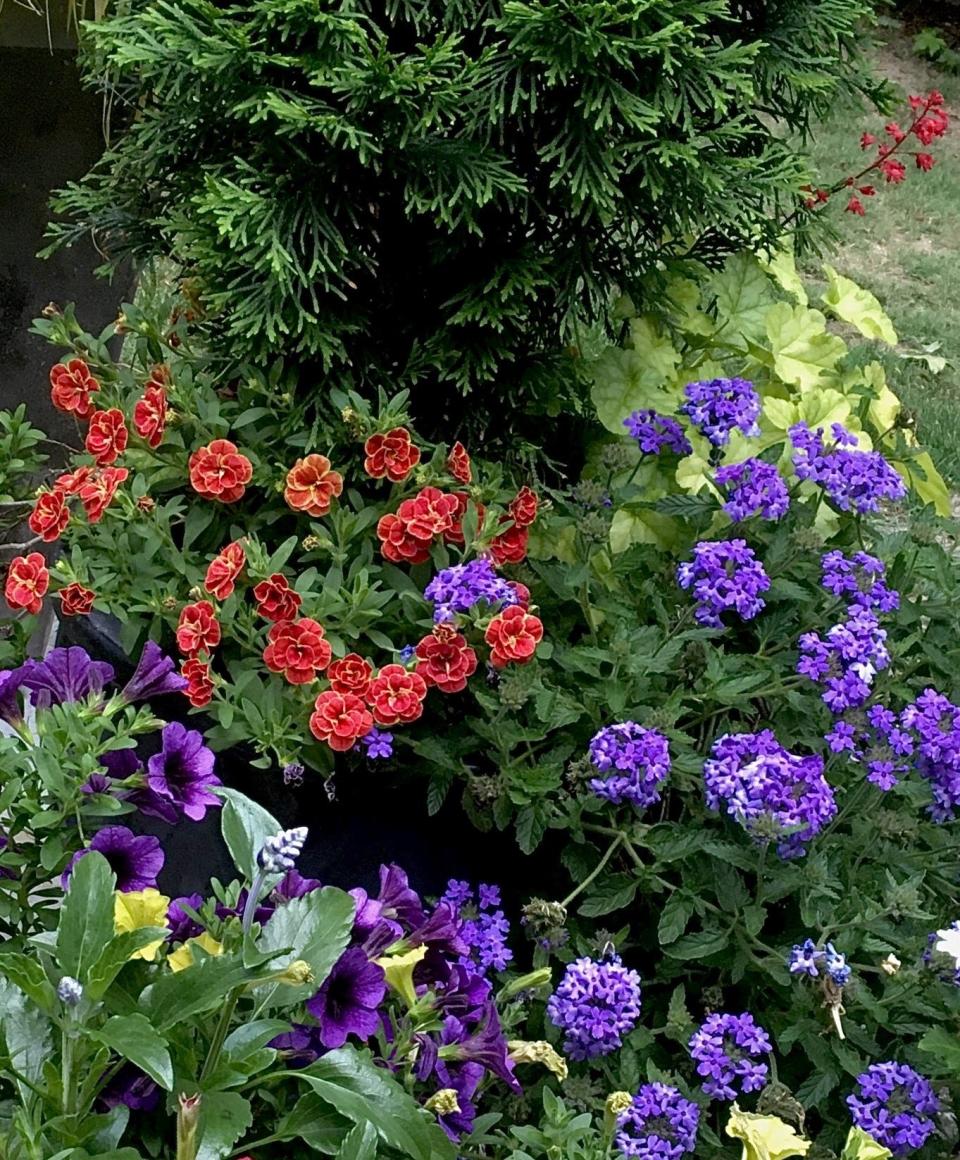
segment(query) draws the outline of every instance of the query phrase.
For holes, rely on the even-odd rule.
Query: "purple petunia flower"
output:
[[[686,456],[692,454],[692,448],[677,420],[652,410],[635,410],[622,423],[643,454],[660,454],[664,449],[679,456]]]
[[[369,760],[386,759],[393,756],[394,735],[390,732],[374,728],[359,740],[366,750],[366,755]]]
[[[889,588],[885,582],[886,568],[881,560],[861,550],[849,557],[837,549],[826,553],[821,557],[822,587],[835,596],[847,600],[849,604],[875,610],[880,613],[895,611],[899,607],[900,599],[898,592]]]
[[[891,1062],[871,1064],[857,1079],[857,1090],[846,1099],[855,1124],[898,1157],[922,1147],[937,1128],[934,1117],[940,1110],[940,1103],[929,1081],[908,1065]]]
[[[824,738],[834,753],[848,753],[851,761],[864,764],[867,770],[866,779],[883,791],[888,791],[898,784],[900,776],[909,770],[915,742],[898,715],[881,704],[873,704],[866,711],[854,710],[839,718]]]
[[[424,592],[425,598],[435,605],[434,620],[439,622],[453,620],[457,613],[466,612],[481,600],[492,607],[502,608],[519,603],[517,593],[509,583],[497,575],[491,562],[486,559],[476,559],[463,564],[453,565],[440,571],[429,583]]]
[[[857,450],[858,437],[838,424],[832,424],[833,445],[829,448],[824,440],[823,427],[812,431],[806,423],[799,423],[790,428],[788,433],[795,450],[793,461],[797,478],[818,484],[838,509],[845,511],[853,510],[860,514],[876,512],[884,500],[897,501],[906,496],[906,486],[899,475],[878,452]]]
[[[698,1105],[682,1096],[676,1087],[659,1082],[642,1085],[633,1098],[632,1105],[618,1116],[615,1143],[623,1156],[647,1160],[677,1160],[695,1150],[700,1112]]]
[[[159,1085],[133,1064],[124,1063],[107,1083],[98,1096],[98,1103],[108,1109],[123,1105],[134,1111],[152,1112],[160,1105],[162,1094]]]
[[[820,699],[836,714],[862,705],[869,699],[876,674],[889,666],[891,657],[886,646],[887,633],[872,610],[856,605],[850,609],[847,620],[828,629],[823,637],[814,632],[802,634],[799,639],[799,655],[796,672],[825,687]]]
[[[375,963],[370,962],[362,949],[352,946],[344,951],[315,996],[307,1002],[307,1010],[318,1022],[320,1039],[324,1046],[331,1049],[342,1047],[352,1034],[364,1042],[375,1032],[379,1022],[377,1009],[386,994],[386,980],[384,970]]]
[[[188,681],[177,672],[174,661],[164,653],[154,641],[147,641],[144,647],[134,673],[121,692],[121,696],[130,703],[181,691],[186,688]]]
[[[183,896],[173,899],[167,909],[167,923],[170,929],[170,941],[174,943],[182,942],[200,935],[204,928],[183,908],[186,906],[198,913],[204,902],[203,896],[197,892],[187,896]]]
[[[451,907],[461,920],[459,936],[468,947],[468,953],[459,960],[483,977],[491,970],[503,971],[514,956],[507,943],[511,926],[500,906],[500,896],[498,887],[480,884],[476,897],[468,883],[451,879],[441,901]]]
[[[295,867],[286,871],[283,877],[271,891],[271,900],[276,903],[280,903],[303,897],[321,888],[323,883],[318,879],[303,877]]]
[[[721,614],[733,610],[744,620],[753,619],[766,605],[760,594],[770,588],[770,581],[762,565],[743,539],[735,539],[728,541],[704,541],[693,546],[694,560],[680,563],[677,569],[677,580],[682,589],[692,588],[696,602],[695,617],[700,624],[715,628],[724,628]]]
[[[683,390],[687,401],[679,408],[715,447],[728,445],[732,430],[738,427],[744,436],[754,437],[760,434],[758,422],[761,410],[761,400],[752,383],[741,378],[721,379],[688,383]]]
[[[444,1113],[437,1116],[437,1121],[452,1141],[457,1142],[472,1131],[476,1116],[476,1106],[473,1100],[484,1074],[484,1068],[478,1063],[466,1062],[458,1066],[451,1066],[440,1060],[436,1066],[436,1078],[441,1089],[455,1090],[460,1111]]]
[[[689,1044],[692,1057],[697,1063],[697,1073],[704,1078],[703,1091],[713,1099],[732,1100],[739,1094],[759,1090],[765,1085],[768,1073],[768,1064],[754,1061],[773,1050],[766,1031],[758,1025],[749,1013],[739,1015],[712,1013],[694,1034]]]
[[[117,878],[116,889],[122,892],[138,891],[157,886],[157,877],[164,864],[164,855],[159,839],[150,835],[136,835],[129,828],[122,826],[109,826],[99,831],[85,848],[74,855],[61,877],[61,887],[67,889],[72,870],[79,860],[92,851],[99,852],[107,861]]]
[[[639,1019],[641,1006],[641,981],[638,973],[623,966],[619,956],[611,954],[598,961],[584,956],[567,965],[563,978],[548,1001],[546,1014],[554,1024],[565,1032],[564,1050],[573,1060],[583,1060],[610,1053],[622,1047],[622,1038],[633,1029]]]
[[[297,1023],[293,1023],[289,1032],[282,1033],[269,1041],[268,1046],[280,1052],[285,1066],[297,1069],[309,1066],[327,1051],[322,1041],[317,1027]]]
[[[439,1050],[439,1059],[444,1062],[472,1062],[480,1064],[484,1069],[502,1080],[515,1092],[519,1093],[522,1089],[514,1074],[514,1065],[509,1056],[507,1044],[494,1002],[489,1000],[481,1010],[476,1023],[472,1026],[452,1015],[446,1018],[441,1037],[443,1044]]]
[[[960,707],[955,705],[944,695],[928,687],[901,714],[901,724],[916,735],[917,767],[920,773],[930,784],[933,800],[928,810],[934,821],[941,822],[952,820],[960,806]]]
[[[400,867],[394,864],[380,866],[380,886],[378,900],[381,905],[381,914],[384,918],[398,921],[410,928],[422,926],[425,918],[425,911],[419,895],[410,887],[407,875]]]
[[[28,660],[21,669],[21,685],[32,694],[31,699],[36,709],[46,709],[52,705],[79,701],[102,691],[107,682],[113,679],[115,669],[106,662],[94,661],[84,649],[78,646],[52,649],[43,660]]]
[[[715,477],[716,484],[727,489],[729,497],[723,506],[724,510],[734,522],[739,522],[757,514],[770,521],[779,520],[789,509],[789,494],[788,489],[776,466],[756,458],[749,458],[743,462],[718,468]]]
[[[0,672],[0,720],[10,725],[15,726],[19,725],[23,720],[19,697],[23,668],[17,668]]]
[[[592,738],[589,748],[590,761],[598,771],[607,776],[590,779],[589,787],[598,797],[616,803],[630,802],[638,808],[645,808],[660,801],[660,788],[668,776],[671,765],[667,738],[656,730],[645,728],[634,722],[629,721],[604,727]]]
[[[182,814],[196,822],[204,817],[208,807],[220,807],[220,798],[211,792],[211,788],[222,784],[214,772],[215,759],[212,751],[204,745],[203,735],[197,731],[187,729],[177,721],[165,726],[162,733],[162,750],[148,759],[145,791],[137,798],[141,811],[174,824]]]

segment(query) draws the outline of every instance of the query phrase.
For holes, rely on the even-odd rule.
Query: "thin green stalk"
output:
[[[214,1071],[219,1061],[223,1046],[229,1030],[230,1023],[240,995],[240,988],[235,988],[228,996],[224,1006],[221,1010],[212,1041],[201,1072],[199,1081],[202,1087],[204,1082]]]
[[[618,847],[622,844],[623,834],[618,833],[591,873],[559,904],[565,909],[585,890],[592,884],[603,870]]]

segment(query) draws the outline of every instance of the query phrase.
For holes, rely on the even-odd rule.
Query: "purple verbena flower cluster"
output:
[[[799,639],[799,658],[795,671],[824,686],[822,699],[835,715],[863,705],[870,696],[875,675],[890,665],[890,655],[886,646],[887,633],[880,625],[874,611],[855,605],[849,612],[847,620],[828,629],[823,638],[816,632],[804,633]]]
[[[744,436],[754,437],[760,434],[758,422],[761,410],[761,400],[752,383],[741,378],[719,379],[689,383],[684,388],[686,402],[679,408],[715,447],[728,445],[732,430],[738,427]]]
[[[823,427],[813,431],[806,423],[798,423],[788,430],[795,451],[793,462],[798,479],[811,481],[822,487],[835,506],[844,511],[853,510],[860,514],[878,511],[883,500],[900,501],[906,494],[906,486],[898,474],[878,452],[857,450],[858,437],[837,423],[832,425],[833,444],[828,447],[824,440]]]
[[[917,741],[918,771],[930,784],[933,800],[929,808],[930,815],[937,822],[952,820],[960,807],[960,709],[945,696],[931,688],[927,688],[901,713],[901,724],[915,733]]]
[[[854,710],[837,720],[824,738],[833,753],[848,753],[851,760],[866,765],[866,779],[883,791],[888,791],[898,784],[900,776],[909,770],[914,744],[911,734],[904,728],[900,717],[882,704],[873,704],[866,711]]]
[[[614,803],[630,802],[640,809],[660,801],[660,787],[667,777],[671,766],[667,737],[656,730],[645,728],[634,722],[629,721],[604,727],[592,738],[589,748],[589,758],[594,767],[607,776],[590,779],[589,786],[598,797]]]
[[[611,1053],[620,1047],[624,1036],[634,1028],[640,1016],[641,1000],[641,981],[638,973],[623,966],[619,956],[610,953],[598,961],[584,956],[567,965],[563,978],[548,1001],[547,1014],[551,1021],[565,1033],[564,1052],[574,1060],[583,1060]]]
[[[686,590],[692,588],[696,603],[695,615],[698,622],[705,626],[716,628],[724,627],[721,617],[724,612],[735,611],[743,620],[750,620],[764,608],[765,602],[759,594],[769,589],[770,581],[762,565],[742,538],[726,541],[703,541],[695,545],[693,561],[682,562],[677,569],[677,577],[680,587]]]
[[[645,454],[660,454],[664,449],[679,456],[685,456],[692,453],[692,447],[686,437],[680,424],[676,419],[651,410],[635,410],[622,422],[629,434],[637,443],[641,452]]]
[[[739,522],[757,514],[768,520],[779,520],[789,509],[789,491],[776,466],[756,458],[750,458],[740,463],[724,466],[718,469],[715,475],[715,484],[728,490],[728,497],[722,508],[734,522]]]
[[[618,1116],[615,1144],[623,1156],[646,1160],[678,1160],[695,1149],[699,1122],[700,1110],[694,1102],[684,1097],[676,1087],[659,1082],[642,1085],[633,1098],[632,1105]]]
[[[393,756],[394,735],[390,732],[374,728],[360,739],[360,743],[366,750],[366,755],[369,760],[387,759]]]
[[[435,605],[434,620],[438,622],[451,620],[459,613],[467,611],[480,601],[501,608],[518,603],[518,595],[507,581],[497,575],[491,562],[486,559],[475,559],[466,563],[453,565],[438,572],[423,591],[426,599]]]
[[[900,605],[899,592],[888,587],[885,581],[886,567],[880,559],[860,550],[850,557],[837,549],[824,554],[821,559],[823,588],[838,598],[843,598],[851,605],[875,610],[880,613],[895,611]]]
[[[499,887],[480,883],[476,893],[468,882],[451,879],[441,900],[451,905],[457,912],[461,920],[460,936],[470,949],[460,962],[485,978],[491,970],[503,971],[514,956],[507,942],[510,931],[510,924],[501,907]]]
[[[929,1081],[908,1065],[891,1062],[871,1064],[857,1079],[857,1090],[846,1099],[855,1124],[899,1157],[923,1146],[936,1129],[934,1117],[940,1109],[940,1103]]]
[[[759,1090],[765,1085],[768,1073],[768,1064],[755,1062],[758,1058],[770,1052],[772,1047],[768,1033],[758,1025],[749,1013],[738,1015],[723,1013],[711,1013],[692,1037],[689,1045],[692,1057],[697,1062],[697,1073],[705,1079],[702,1085],[705,1094],[714,1099],[733,1100],[739,1094]]]
[[[706,798],[709,809],[719,810],[723,803],[727,813],[759,842],[778,841],[777,854],[786,859],[804,855],[807,844],[835,814],[837,809],[833,789],[825,779],[823,759],[817,755],[802,757],[786,750],[769,729],[755,734],[727,734],[716,740],[704,768]]]

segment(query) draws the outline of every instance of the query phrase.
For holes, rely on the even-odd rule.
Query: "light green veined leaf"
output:
[[[766,315],[765,324],[776,375],[785,382],[798,387],[803,391],[822,385],[833,377],[837,364],[846,352],[846,346],[841,338],[827,333],[825,316],[818,311],[782,302],[772,307]]]
[[[891,321],[878,300],[872,293],[836,271],[833,267],[825,264],[824,269],[828,279],[828,287],[821,299],[832,314],[853,326],[868,339],[882,341],[890,345],[897,345],[898,337]]]

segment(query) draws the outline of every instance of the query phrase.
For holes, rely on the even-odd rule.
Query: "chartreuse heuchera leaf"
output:
[[[865,338],[882,341],[894,347],[899,340],[891,321],[874,295],[848,278],[839,274],[831,265],[825,265],[824,270],[828,278],[828,289],[822,296],[822,300],[830,312],[840,319],[856,327]]]

